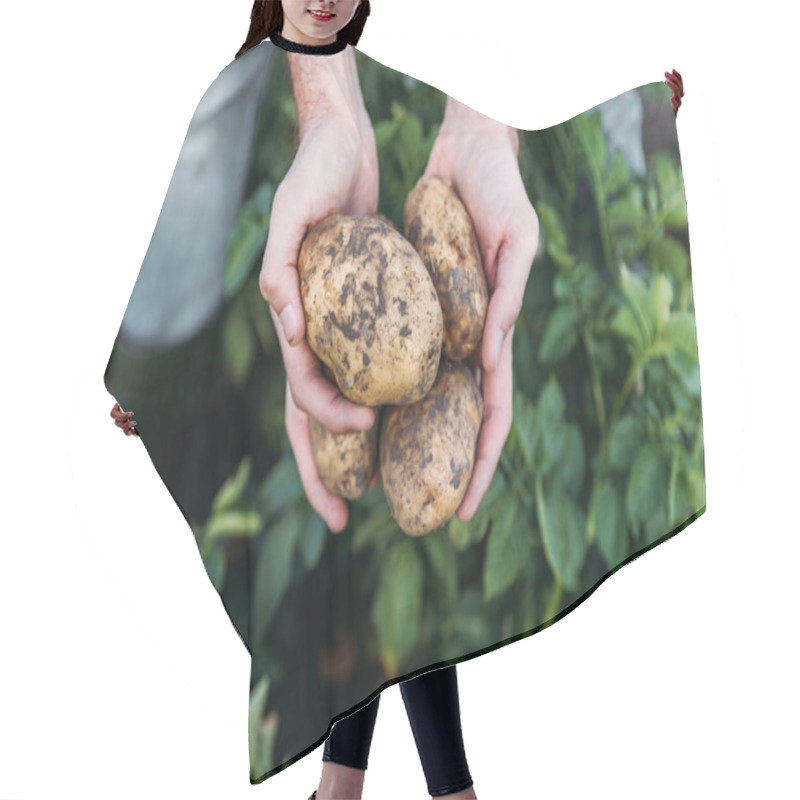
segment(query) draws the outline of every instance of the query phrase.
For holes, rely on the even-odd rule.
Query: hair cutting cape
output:
[[[491,485],[470,523],[453,516],[423,536],[402,531],[390,509],[383,480],[348,504],[348,526],[335,536],[308,503],[284,423],[286,378],[275,328],[258,284],[275,192],[295,157],[297,113],[286,51],[268,38],[220,71],[196,108],[104,374],[105,387],[138,422],[140,440],[192,532],[208,577],[251,658],[249,725],[250,782],[260,783],[322,745],[335,722],[361,708],[387,687],[427,671],[462,662],[539,632],[577,607],[617,570],[676,534],[705,512],[705,476],[700,384],[685,197],[671,91],[662,79],[626,92],[553,127],[519,133],[519,174],[540,221],[540,238],[513,335],[513,422]],[[355,50],[359,81],[376,136],[380,165],[380,211],[403,235],[403,203],[424,171],[448,95]]]

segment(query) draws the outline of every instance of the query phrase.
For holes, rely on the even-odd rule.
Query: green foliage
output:
[[[252,778],[258,778],[274,766],[274,752],[279,720],[278,712],[274,710],[264,714],[269,694],[270,680],[267,675],[262,675],[250,693],[248,716],[248,722],[249,760]]]
[[[372,608],[372,616],[378,635],[381,662],[387,675],[395,675],[400,664],[407,659],[417,641],[422,605],[423,583],[423,565],[418,549],[413,541],[400,536],[384,554],[374,602]]]
[[[675,153],[653,153],[641,177],[605,139],[599,114],[584,114],[546,131],[520,131],[520,171],[540,221],[540,243],[515,329],[512,427],[490,486],[471,521],[454,518],[424,538],[406,537],[391,517],[381,485],[349,504],[347,529],[334,537],[308,503],[284,428],[282,359],[267,308],[257,288],[257,269],[266,239],[274,191],[291,162],[295,119],[288,81],[278,74],[259,114],[257,150],[245,203],[231,235],[224,285],[230,304],[221,330],[220,355],[226,380],[241,395],[249,429],[263,431],[263,440],[221,485],[207,520],[194,528],[214,584],[231,592],[252,591],[251,638],[269,654],[259,666],[290,661],[291,653],[277,650],[280,609],[294,593],[310,591],[322,574],[352,581],[378,649],[359,653],[359,670],[372,657],[386,675],[395,676],[424,652],[459,656],[511,635],[545,625],[581,593],[644,546],[670,532],[705,504],[700,390],[682,173]],[[376,135],[381,173],[380,208],[401,230],[405,196],[425,169],[444,109],[442,96],[422,82],[402,79],[359,53],[359,76]],[[251,763],[270,763],[277,716],[264,716],[268,682],[265,675],[251,692],[251,723],[260,720]],[[246,542],[252,588],[224,581],[231,547]],[[271,160],[262,151],[271,142],[281,143]],[[667,102],[663,125],[673,119]]]

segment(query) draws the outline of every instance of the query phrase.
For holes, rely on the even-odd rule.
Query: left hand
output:
[[[132,419],[133,411],[123,412],[117,401],[112,408],[110,414],[115,420],[115,424],[124,431],[126,435],[134,435],[138,437],[139,433],[136,429],[137,422]]]
[[[512,338],[539,238],[538,216],[527,195],[518,167],[518,140],[516,131],[451,99],[424,173],[448,180],[471,217],[480,248],[490,296],[481,347],[474,355],[484,402],[484,416],[476,448],[475,464],[469,486],[456,513],[463,523],[472,518],[491,482],[511,427],[513,408]]]

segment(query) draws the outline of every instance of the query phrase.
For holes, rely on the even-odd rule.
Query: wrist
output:
[[[448,96],[448,98],[442,123],[439,131],[439,135],[462,137],[475,134],[507,140],[517,157],[519,152],[519,138],[517,129],[493,119]]]
[[[348,49],[339,54],[322,58],[308,58],[300,54],[288,53],[289,62],[297,112],[298,128],[300,138],[332,117],[346,125],[350,124],[361,133],[367,115],[362,96],[352,49]]]

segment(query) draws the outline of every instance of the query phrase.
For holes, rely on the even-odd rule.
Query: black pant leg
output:
[[[428,672],[400,684],[401,691],[425,775],[429,794],[435,797],[469,788],[473,783],[468,766],[463,742],[457,681],[456,666],[452,666]]]
[[[330,761],[363,770],[367,770],[368,758],[376,720],[380,697],[380,693],[366,706],[354,713],[334,723],[332,730],[325,742],[322,761]]]

